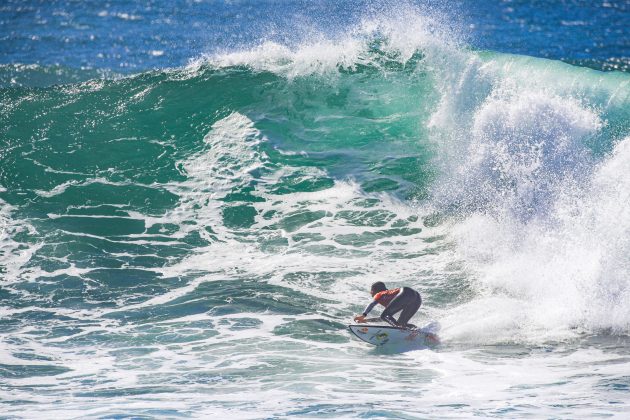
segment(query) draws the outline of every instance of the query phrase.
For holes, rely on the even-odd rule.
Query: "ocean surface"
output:
[[[628,418],[630,406],[630,5],[625,1],[225,1],[4,1],[0,5],[0,419],[298,418]],[[369,285],[376,281],[418,289],[424,298],[414,323],[439,321],[441,344],[431,348],[381,350],[354,339],[346,327],[370,300]]]

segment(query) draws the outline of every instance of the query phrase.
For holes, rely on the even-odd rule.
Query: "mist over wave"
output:
[[[480,298],[456,310],[452,322],[461,333],[486,340],[489,330],[500,339],[535,340],[563,336],[571,331],[592,333],[608,331],[627,335],[629,324],[622,301],[628,289],[627,260],[623,255],[628,246],[626,205],[629,197],[623,191],[627,176],[624,170],[614,173],[606,169],[610,163],[619,170],[626,141],[628,110],[628,79],[615,74],[607,81],[607,75],[550,62],[518,57],[494,57],[488,60],[471,57],[465,70],[447,84],[439,106],[429,123],[435,130],[439,141],[446,145],[439,159],[443,174],[435,184],[434,205],[459,219],[454,225],[453,236],[462,255],[479,274],[477,278]],[[488,320],[481,323],[464,321],[480,317]],[[605,180],[601,176],[602,170],[608,174]]]

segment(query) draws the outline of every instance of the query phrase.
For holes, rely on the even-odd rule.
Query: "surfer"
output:
[[[380,318],[395,327],[402,328],[415,328],[415,325],[407,323],[416,312],[417,312],[421,305],[422,300],[420,294],[412,288],[406,287],[391,289],[387,289],[384,283],[379,281],[371,285],[371,294],[374,299],[365,309],[362,314],[354,317],[355,322],[362,323],[367,322],[366,317],[376,304],[380,304],[385,307]],[[402,312],[397,321],[393,316],[402,310]]]

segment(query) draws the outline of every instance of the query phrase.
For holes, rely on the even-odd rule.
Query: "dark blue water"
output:
[[[126,73],[143,69],[179,66],[202,54],[248,47],[267,39],[288,45],[300,43],[309,38],[320,36],[333,38],[362,19],[390,10],[403,7],[401,2],[358,1],[199,1],[187,0],[134,2],[120,1],[92,2],[7,0],[0,6],[0,64],[23,64],[58,65],[74,68],[106,69]],[[606,70],[630,71],[630,2],[615,0],[606,1],[570,0],[554,1],[500,0],[464,1],[409,1],[454,28],[467,43],[476,48],[555,59]]]

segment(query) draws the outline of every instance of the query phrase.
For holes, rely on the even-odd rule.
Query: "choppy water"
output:
[[[9,2],[2,8],[3,62],[0,81],[0,418],[234,417],[238,418],[333,417],[417,418],[520,417],[625,417],[630,404],[630,76],[627,72],[627,4],[611,2],[595,6],[579,2],[536,7],[520,2],[485,3],[479,8],[354,3],[224,4],[149,4],[145,9],[116,2],[99,7],[58,2],[26,5]],[[402,352],[378,351],[350,337],[345,325],[368,303],[368,286],[376,280],[417,288],[425,300],[416,321],[438,320],[442,326],[439,348]],[[579,26],[589,29],[576,41],[554,41]],[[605,48],[584,52],[585,44],[605,41]],[[106,46],[108,37],[118,39],[121,50]],[[557,17],[576,24],[553,26]],[[56,44],[69,43],[74,54]]]

